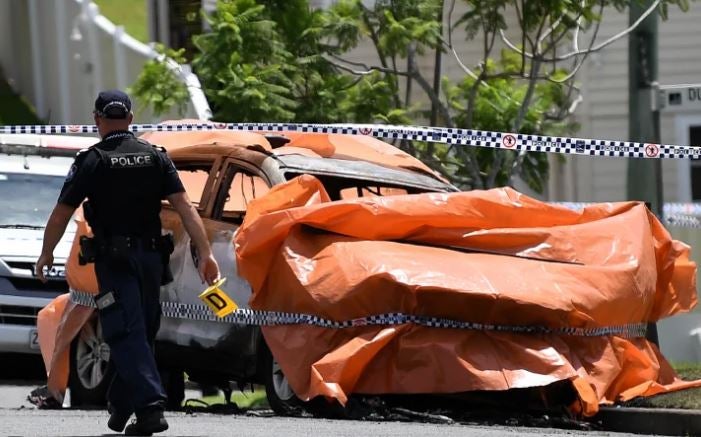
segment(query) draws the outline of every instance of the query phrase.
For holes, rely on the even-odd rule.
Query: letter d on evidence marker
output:
[[[219,287],[225,282],[226,278],[222,278],[209,287],[198,296],[218,317],[224,317],[234,311],[238,308],[237,304],[222,290]]]

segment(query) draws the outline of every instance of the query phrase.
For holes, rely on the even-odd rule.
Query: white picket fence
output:
[[[39,117],[50,123],[80,124],[91,123],[94,99],[99,90],[111,88],[124,89],[135,81],[145,62],[158,56],[153,48],[136,40],[127,34],[122,26],[116,26],[99,13],[97,5],[88,0],[1,0],[0,5],[0,67],[14,89],[34,105]],[[171,62],[170,65],[180,80],[187,85],[190,97],[185,114],[186,118],[211,119],[211,111],[197,78],[187,66]],[[141,123],[181,118],[177,111],[157,117],[134,102],[135,121]]]

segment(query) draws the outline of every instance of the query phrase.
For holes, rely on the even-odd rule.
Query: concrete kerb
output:
[[[701,435],[701,410],[669,409],[661,408],[602,407],[600,412],[591,419],[596,422],[604,429],[608,431],[623,432],[641,434],[696,436]]]

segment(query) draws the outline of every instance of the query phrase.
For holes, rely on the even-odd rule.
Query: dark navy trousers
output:
[[[118,259],[102,256],[95,261],[95,269],[100,291],[98,298],[112,292],[114,297],[114,303],[98,310],[106,343],[110,346],[110,359],[114,365],[116,373],[107,393],[107,399],[113,409],[125,413],[139,412],[152,407],[162,408],[166,398],[153,353],[153,343],[160,324],[161,309],[159,299],[159,293],[163,267],[161,253],[139,247],[130,249],[127,255]]]

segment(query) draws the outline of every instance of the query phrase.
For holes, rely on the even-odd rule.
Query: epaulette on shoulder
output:
[[[76,155],[76,159],[78,157],[86,156],[84,155],[95,147],[94,145],[87,148],[80,149],[77,153]]]
[[[163,153],[167,154],[167,149],[166,151],[165,147],[157,145],[152,145],[155,149]]]

